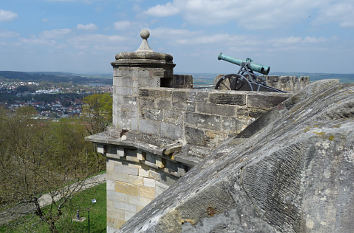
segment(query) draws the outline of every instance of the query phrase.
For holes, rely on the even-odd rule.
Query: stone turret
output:
[[[150,34],[149,31],[144,29],[140,34],[142,42],[139,48],[134,52],[121,52],[115,56],[115,61],[111,63],[114,69],[113,84],[113,126],[119,129],[134,130],[139,130],[138,117],[138,105],[137,100],[139,88],[148,87],[160,87],[162,82],[173,79],[173,69],[175,65],[173,62],[173,57],[169,54],[154,52],[149,46],[147,40]]]

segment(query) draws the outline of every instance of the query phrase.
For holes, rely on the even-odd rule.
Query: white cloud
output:
[[[109,52],[113,54],[118,51],[123,49],[127,49],[127,43],[129,46],[130,40],[126,37],[118,35],[92,34],[87,34],[71,33],[71,29],[53,29],[55,30],[43,31],[37,35],[33,35],[29,37],[23,38],[18,38],[18,40],[14,42],[17,46],[36,48],[48,48],[49,50],[54,49],[66,49],[73,55],[77,53],[94,54],[100,54]],[[73,53],[72,50],[79,50]],[[1,32],[0,37],[1,39]]]
[[[317,21],[322,23],[330,21],[337,22],[340,26],[345,28],[348,27],[354,27],[354,1],[352,0],[347,0],[345,1],[339,2],[335,2],[322,9],[321,8],[319,19],[318,17]]]
[[[82,50],[108,50],[112,51],[120,45],[123,43],[121,42],[127,41],[127,38],[122,36],[116,35],[93,34],[87,34],[89,35],[82,35],[73,37],[68,40],[68,41],[74,48]]]
[[[168,28],[156,28],[151,30],[151,40],[156,37],[159,41],[167,43],[165,49],[177,48],[177,50],[188,50],[189,53],[193,53],[193,51],[198,51],[198,53],[208,51],[218,51],[233,52],[237,53],[241,52],[246,52],[251,54],[255,54],[261,51],[273,52],[278,51],[289,51],[304,50],[308,51],[325,48],[334,38],[329,38],[309,36],[297,36],[281,37],[275,38],[271,36],[266,36],[261,38],[256,36],[244,34],[215,33],[211,33],[208,31],[193,31],[184,29]]]
[[[48,46],[54,46],[61,47],[64,45],[58,42],[58,41],[71,33],[71,29],[65,28],[61,29],[56,29],[44,31],[42,32],[38,35],[34,35],[27,38],[20,38],[20,44],[32,44]]]
[[[268,1],[250,0],[246,1],[242,0],[174,0],[163,5],[158,5],[149,9],[144,13],[155,16],[168,16],[180,13],[187,20],[192,23],[199,24],[219,24],[232,21],[244,27],[254,29],[263,29],[276,27],[279,25],[290,22],[305,16],[307,11],[308,11],[313,7],[318,5],[319,0],[314,0],[310,2],[306,0],[295,0],[291,1],[281,0],[266,0]]]
[[[320,43],[328,41],[328,39],[321,37],[312,37],[308,36],[304,38],[303,41],[305,43]]]
[[[306,0],[293,0],[291,1],[285,0],[203,0],[173,0],[165,4],[154,6],[145,11],[146,14],[158,17],[164,17],[179,14],[190,23],[199,24],[220,24],[232,22],[248,29],[261,29],[276,28],[280,26],[287,26],[291,23],[295,23],[302,20],[306,20],[309,15],[315,15],[311,20],[325,22],[337,22],[342,27],[354,27],[354,4],[353,0],[314,0],[310,1]]]
[[[71,31],[71,29],[65,28],[61,29],[56,29],[44,31],[40,34],[40,37],[47,38],[51,38],[55,39],[66,35],[70,33]]]
[[[57,29],[55,30],[45,31],[38,34],[23,38],[19,37],[17,40],[13,40],[13,45],[17,47],[45,50],[51,52],[55,51],[59,49],[61,54],[67,54],[64,56],[70,56],[77,57],[84,54],[88,55],[99,56],[103,55],[113,57],[116,52],[125,50],[127,51],[131,51],[130,45],[133,40],[126,38],[128,37],[117,35],[110,35],[90,33],[91,34],[83,33],[70,33],[72,30],[61,30]]]
[[[184,29],[166,28],[156,28],[151,30],[151,34],[155,37],[155,36],[159,38],[164,38],[168,37],[170,38],[177,37],[181,37],[195,35],[199,33],[200,32],[195,32],[188,30]]]
[[[236,43],[241,40],[241,37],[227,34],[216,34],[212,35],[203,35],[186,39],[181,39],[177,40],[177,43],[182,44],[212,44],[225,43],[232,42]]]
[[[221,44],[225,45],[226,44],[230,45],[237,44],[242,44],[242,45],[255,43],[255,39],[251,37],[248,37],[240,35],[232,35],[225,33],[218,33],[214,34],[206,33],[202,31],[193,31],[184,29],[164,28],[156,28],[151,30],[151,35],[153,39],[155,37],[163,40],[168,41],[172,44],[191,45],[203,45],[212,44],[216,45]]]
[[[103,0],[45,0],[48,2],[81,2],[89,4],[94,2],[101,1]]]
[[[84,43],[88,42],[89,43],[99,43],[112,42],[114,43],[124,41],[126,38],[122,36],[117,35],[113,35],[95,34],[89,34],[91,35],[79,36],[72,38],[72,40],[77,42]]]
[[[0,31],[0,38],[11,38],[19,36],[19,34],[15,32],[9,31]]]
[[[132,27],[133,23],[129,21],[118,21],[114,23],[114,28],[117,30],[124,30],[130,28],[128,27]]]
[[[179,13],[180,11],[180,9],[174,5],[175,4],[168,2],[170,3],[168,3],[164,5],[157,5],[153,7],[148,9],[146,12],[146,14],[153,15],[153,16],[162,17],[174,15]]]
[[[98,27],[94,24],[90,23],[91,24],[79,24],[77,25],[77,29],[82,30],[88,30],[86,31],[93,30],[97,30]]]
[[[311,37],[309,36],[305,37],[301,37],[289,36],[291,37],[279,38],[270,40],[270,41],[273,45],[274,46],[294,45],[299,44],[315,44],[325,42],[328,40],[322,37]]]
[[[39,37],[31,36],[33,37],[27,38],[21,38],[20,40],[21,44],[31,44],[42,45],[53,46],[57,44],[57,42],[53,39],[47,39]]]
[[[0,22],[5,21],[9,21],[13,20],[19,16],[17,14],[13,12],[0,9]]]

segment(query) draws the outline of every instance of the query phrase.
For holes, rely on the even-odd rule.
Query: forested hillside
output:
[[[110,124],[112,111],[112,97],[107,93],[89,96],[84,99],[85,106],[84,113],[81,117],[63,119],[56,121],[35,119],[36,111],[33,107],[21,107],[14,112],[0,107],[0,210],[8,209],[20,203],[27,203],[35,205],[36,209],[35,213],[41,220],[47,224],[50,231],[56,232],[56,222],[62,217],[62,210],[70,201],[75,190],[80,189],[81,181],[105,169],[105,158],[101,155],[97,154],[93,144],[85,141],[85,136],[101,131]],[[51,207],[45,211],[39,204],[39,197],[45,193],[49,193],[52,198]],[[62,189],[74,184],[74,189]],[[58,194],[62,197],[59,201],[55,198]]]

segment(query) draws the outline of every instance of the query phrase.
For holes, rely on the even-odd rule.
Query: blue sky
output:
[[[150,29],[149,45],[155,51],[168,53],[174,56],[175,72],[195,72],[228,73],[238,69],[233,65],[216,59],[220,52],[238,58],[250,57],[256,62],[271,66],[271,71],[304,72],[354,73],[354,0],[210,0],[26,0],[1,0],[0,7],[0,70],[35,71],[55,71],[85,73],[110,73],[112,69],[109,63],[114,60],[114,55],[122,51],[135,51],[140,43],[139,31],[144,28]]]

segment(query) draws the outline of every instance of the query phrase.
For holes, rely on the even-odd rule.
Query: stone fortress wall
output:
[[[273,75],[269,75],[267,76],[262,76],[260,77],[264,77],[267,85],[284,91],[289,92],[295,92],[300,90],[310,83],[310,79],[309,76],[299,76],[301,77],[293,76],[283,76]]]
[[[147,41],[149,31],[144,30],[140,33],[143,41],[139,49],[135,52],[118,54],[112,65],[114,70],[113,81],[113,126],[104,132],[87,137],[87,140],[94,142],[97,146],[97,151],[107,157],[107,232],[114,232],[133,216],[176,181],[202,160],[211,150],[231,136],[235,136],[261,115],[288,98],[291,94],[287,93],[261,92],[243,92],[197,89],[191,89],[193,84],[191,75],[173,75],[173,59],[171,55],[153,52],[149,47]],[[306,80],[299,82],[294,79],[279,79],[269,78],[275,86],[289,89],[296,90],[306,85]]]

